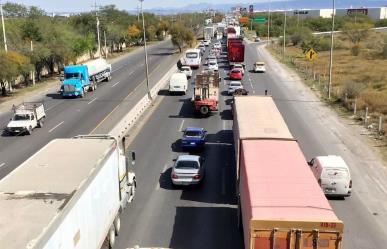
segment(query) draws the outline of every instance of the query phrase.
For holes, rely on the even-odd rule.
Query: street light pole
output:
[[[5,26],[3,12],[2,4],[0,4],[0,10],[1,14],[2,26],[3,33],[4,49],[6,53],[8,51],[7,47],[7,43],[5,30]]]
[[[146,35],[145,24],[144,17],[143,8],[142,4],[144,0],[139,0],[141,4],[141,10],[142,20],[143,32],[144,48],[145,60],[146,78],[146,82],[148,98],[151,100],[152,100],[152,98],[149,87],[149,76],[148,59],[147,52]]]
[[[331,39],[330,56],[329,73],[328,93],[328,97],[329,101],[331,99],[332,83],[332,75],[333,59],[333,55],[334,39],[334,35],[335,17],[335,0],[333,0],[332,17],[332,22]]]
[[[31,72],[32,80],[32,84],[35,85],[35,70],[34,68]],[[33,52],[33,43],[32,39],[30,43],[31,47],[31,52]]]
[[[283,60],[285,60],[285,56],[286,42],[286,28],[287,14],[285,9],[284,11],[284,21],[283,36]]]

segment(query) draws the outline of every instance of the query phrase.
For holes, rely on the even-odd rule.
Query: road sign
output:
[[[266,18],[264,17],[255,17],[253,20],[254,23],[265,23],[266,22]]]
[[[248,24],[249,20],[248,17],[240,17],[239,19],[239,23],[244,24]]]
[[[251,15],[252,13],[253,15],[254,9],[253,5],[249,5],[249,12]]]
[[[311,61],[315,60],[316,58],[317,60],[318,55],[316,51],[313,50],[313,48],[309,49],[305,54],[306,59],[307,59]]]

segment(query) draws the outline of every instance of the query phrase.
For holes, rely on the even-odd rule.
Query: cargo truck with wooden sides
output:
[[[238,222],[243,230],[245,249],[341,249],[343,237],[343,222],[338,219],[315,179],[296,140],[292,135],[271,97],[267,96],[236,96],[233,104],[234,126],[233,125],[237,175],[238,213]]]
[[[199,113],[203,116],[208,116],[212,112],[218,110],[218,103],[219,87],[220,81],[219,72],[215,71],[204,71],[200,74],[196,75],[194,90],[194,93],[191,101],[193,106],[194,113]]]
[[[120,216],[127,204],[133,200],[135,192],[136,182],[135,174],[129,168],[128,161],[124,153],[125,146],[118,140],[108,135],[97,135],[93,136],[78,136],[74,138],[54,139],[0,181],[0,248],[15,249],[51,249],[55,248],[72,249],[98,249],[106,245],[112,249],[121,226]]]

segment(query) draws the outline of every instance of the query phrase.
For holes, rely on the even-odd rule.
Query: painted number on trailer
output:
[[[320,222],[320,227],[327,228],[336,228],[336,223],[332,223],[322,222],[321,224]]]

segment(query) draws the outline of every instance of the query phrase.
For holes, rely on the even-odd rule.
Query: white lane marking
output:
[[[123,66],[120,67],[119,67],[116,69],[112,70],[112,72],[115,72],[123,68]]]
[[[58,105],[62,103],[63,102],[59,102],[55,104],[54,105],[49,107],[50,108],[45,109],[46,112],[52,109]]]
[[[64,121],[61,122],[57,125],[48,131],[50,133],[64,123]]]
[[[223,120],[222,124],[223,128],[222,126],[223,130],[226,130],[226,120]]]
[[[183,131],[182,130],[185,120],[183,119],[180,125],[179,131]]]
[[[387,190],[377,178],[373,177],[370,179],[374,180],[374,183],[375,181],[377,185],[382,191],[383,192],[385,193],[383,194],[387,194]]]
[[[253,90],[253,94],[255,94],[255,90]]]
[[[128,76],[132,75],[134,72],[135,71],[133,71],[129,73]]]
[[[110,87],[115,87],[116,85],[120,83],[120,81],[117,82]]]
[[[4,166],[5,164],[6,163],[1,163],[0,166],[0,168]]]
[[[225,168],[222,168],[221,177],[221,193],[223,196],[226,195],[226,179],[225,174],[226,176]]]
[[[95,101],[98,97],[97,97],[93,99],[89,102],[88,101],[88,105]]]
[[[162,170],[161,174],[165,173],[166,170],[169,164],[165,164]],[[159,180],[155,188],[156,191],[160,189],[160,183]]]

